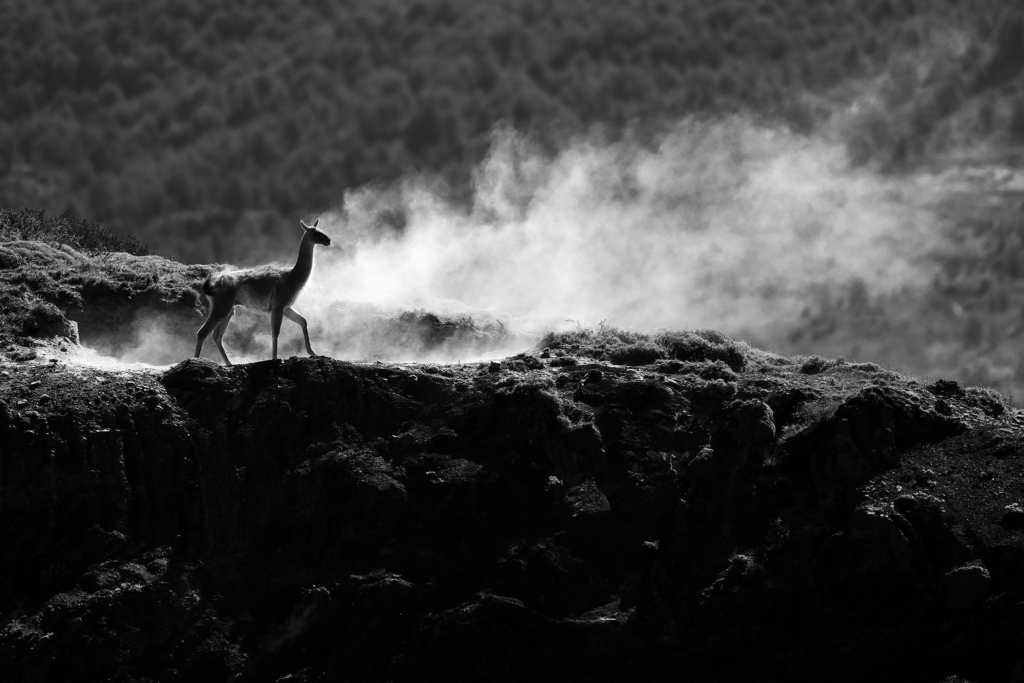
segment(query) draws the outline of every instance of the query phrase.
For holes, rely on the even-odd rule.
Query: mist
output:
[[[528,136],[498,128],[486,159],[475,172],[471,206],[451,202],[435,177],[411,176],[393,185],[361,188],[345,193],[344,209],[320,215],[320,227],[332,237],[333,246],[317,250],[314,272],[295,307],[315,323],[326,353],[339,358],[390,354],[362,343],[352,328],[372,310],[387,318],[401,311],[430,311],[441,319],[468,318],[504,338],[495,352],[527,347],[547,329],[601,324],[638,331],[711,327],[740,338],[763,339],[796,319],[821,287],[840,287],[855,283],[872,297],[923,284],[932,269],[922,257],[937,229],[928,184],[851,166],[843,141],[799,134],[737,116],[713,121],[686,120],[652,140],[629,135],[612,142],[580,137],[555,153],[547,153]],[[457,347],[441,355],[461,355]]]
[[[313,349],[319,354],[350,360],[465,362],[507,356],[532,348],[548,331],[600,325],[640,332],[710,328],[784,354],[787,335],[813,307],[828,306],[849,291],[864,299],[894,296],[929,284],[937,267],[928,254],[940,237],[943,182],[926,174],[887,175],[867,165],[854,166],[842,138],[794,133],[787,128],[736,116],[712,120],[686,119],[658,136],[626,134],[612,141],[595,136],[575,138],[556,151],[545,150],[530,137],[505,128],[495,130],[489,154],[474,173],[471,202],[449,200],[453,193],[436,177],[414,173],[396,183],[358,188],[346,192],[338,210],[305,217],[332,237],[332,247],[316,247],[313,274],[293,307],[308,319]],[[128,362],[169,363],[190,355],[194,338],[180,324],[151,319],[134,324],[132,340],[119,339],[110,353]],[[233,362],[250,362],[270,357],[270,317],[239,307],[224,341]],[[306,355],[299,327],[285,320],[279,342],[280,356]],[[293,231],[283,229],[279,266],[293,265],[301,233],[297,218]],[[211,338],[204,347],[205,356],[220,360]]]

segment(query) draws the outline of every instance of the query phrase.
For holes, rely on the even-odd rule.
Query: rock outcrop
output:
[[[1010,677],[1024,632],[1024,536],[1019,522],[1024,458],[1022,419],[991,394],[946,383],[929,388],[867,364],[801,372],[801,362],[751,353],[742,360],[701,357],[629,367],[550,350],[495,365],[358,364],[317,357],[226,367],[191,358],[164,372],[101,370],[43,359],[5,362],[0,407],[0,667],[7,681],[599,680],[637,678],[860,680],[870,676],[935,681],[954,673],[987,681]]]

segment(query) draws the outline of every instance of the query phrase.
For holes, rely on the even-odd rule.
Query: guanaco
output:
[[[209,314],[197,333],[195,357],[199,357],[205,340],[212,331],[214,340],[227,366],[232,365],[221,342],[234,312],[234,306],[240,305],[271,313],[272,357],[277,360],[278,338],[283,316],[301,325],[306,349],[310,356],[316,355],[311,348],[306,319],[293,309],[292,305],[309,278],[312,269],[314,245],[330,246],[331,239],[318,228],[319,218],[311,226],[300,220],[304,233],[295,265],[291,269],[265,265],[247,269],[222,271],[207,277],[202,286],[202,291],[207,295],[210,305]]]

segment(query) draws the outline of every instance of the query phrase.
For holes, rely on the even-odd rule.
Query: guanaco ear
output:
[[[316,227],[318,227],[319,221],[319,216],[315,221],[313,225],[314,229]]]
[[[311,229],[311,226],[307,225],[304,221],[300,219],[300,222],[303,228],[303,229],[307,231]]]

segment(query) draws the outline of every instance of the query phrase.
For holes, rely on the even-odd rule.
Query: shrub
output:
[[[0,240],[31,240],[66,244],[77,250],[91,253],[112,252],[124,252],[135,255],[150,255],[149,249],[132,235],[126,235],[90,221],[77,219],[68,210],[55,217],[47,216],[43,210],[27,208],[14,210],[0,210]]]
[[[718,331],[705,329],[682,332],[664,332],[654,335],[632,332],[602,325],[596,330],[581,328],[572,332],[548,333],[539,344],[537,348],[563,349],[577,355],[588,355],[595,358],[608,358],[612,363],[624,365],[647,365],[663,359],[671,359],[688,362],[721,361],[733,371],[740,372],[746,367],[746,355],[739,345]]]
[[[702,364],[696,372],[702,379],[709,380],[721,380],[730,382],[737,380],[737,375],[730,367],[720,360],[716,360],[712,362]]]
[[[668,356],[683,361],[709,361],[720,360],[735,372],[742,372],[746,365],[746,355],[735,342],[719,332],[712,330],[699,330],[692,332],[667,332],[656,336],[655,341],[666,350]]]
[[[813,375],[819,374],[830,368],[835,363],[817,355],[813,355],[806,359],[801,365],[800,372],[804,374]]]
[[[23,321],[22,331],[26,334],[36,334],[48,337],[65,334],[67,330],[67,323],[61,311],[54,304],[40,300],[33,304],[29,309]]]
[[[614,364],[623,365],[648,365],[665,357],[664,351],[657,345],[649,340],[645,340],[629,344],[623,344],[613,347],[608,353],[609,360]]]

